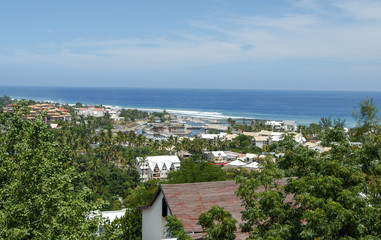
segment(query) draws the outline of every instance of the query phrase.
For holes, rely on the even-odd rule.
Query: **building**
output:
[[[224,181],[220,182],[208,182],[198,183],[176,184],[162,184],[156,192],[148,205],[139,207],[142,211],[143,219],[142,240],[158,240],[166,238],[165,223],[166,225],[165,217],[169,215],[176,215],[182,222],[186,233],[193,239],[201,239],[205,234],[200,226],[196,224],[201,213],[210,210],[211,206],[218,206],[222,207],[227,211],[231,213],[233,217],[238,221],[237,226],[237,230],[235,233],[237,240],[248,239],[248,234],[240,232],[238,225],[242,222],[240,213],[246,209],[241,205],[241,200],[234,194],[238,187],[234,181]],[[278,184],[284,185],[288,179],[277,180]],[[292,195],[286,196],[286,202],[292,202]],[[261,187],[255,191],[260,192],[264,191],[264,187]]]
[[[269,143],[269,137],[267,136],[255,136],[257,137],[253,137],[253,144],[258,147],[261,148],[265,145],[268,145]]]
[[[136,158],[137,166],[137,171],[139,172],[141,181],[144,182],[151,179],[163,179],[167,178],[169,172],[178,170],[180,168],[181,162],[177,156],[172,156],[166,155],[164,156],[151,156],[143,158],[139,157]]]
[[[104,115],[104,109],[102,108],[95,108],[94,106],[90,106],[87,108],[81,108],[77,109],[77,115],[79,116],[83,116],[87,117],[88,116],[99,117],[103,117]]]
[[[59,108],[56,107],[51,104],[45,103],[42,104],[38,104],[30,105],[30,111],[28,116],[24,116],[25,119],[29,120],[33,120],[38,116],[42,114],[44,114],[46,122],[49,121],[65,120],[69,121],[73,118],[72,117],[68,110],[64,108],[63,107]],[[13,106],[15,105],[8,105],[4,110],[4,112],[7,112],[12,113],[13,111]]]
[[[297,143],[298,144],[302,144],[307,141],[306,140],[303,136],[302,134],[294,132],[284,133],[286,132],[275,132],[264,130],[263,130],[259,132],[245,132],[242,134],[253,137],[253,145],[254,145],[261,148],[265,145],[271,145],[278,142],[283,140],[285,134],[293,134],[294,139]]]
[[[282,121],[278,121],[272,120],[270,121],[266,121],[265,124],[266,126],[270,126],[274,129],[282,129],[283,125],[283,122]]]
[[[228,126],[216,124],[204,124],[204,126],[206,130],[210,130],[222,132],[226,132],[228,130]]]
[[[298,128],[297,125],[296,121],[292,120],[284,120],[283,123],[283,129],[286,131],[297,131]]]
[[[224,151],[213,151],[209,152],[205,152],[207,159],[212,162],[222,163],[227,162],[227,156]]]
[[[213,140],[222,139],[220,140],[226,139],[224,138],[228,135],[226,134],[228,133],[222,132],[218,134],[203,134],[205,133],[200,134],[200,137],[203,139]]]

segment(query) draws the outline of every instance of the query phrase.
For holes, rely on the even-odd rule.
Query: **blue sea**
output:
[[[300,124],[308,125],[313,122],[318,123],[321,117],[328,117],[344,119],[347,127],[353,127],[355,122],[352,116],[353,109],[357,106],[360,101],[366,98],[372,98],[381,109],[381,92],[330,91],[301,91],[279,90],[224,90],[202,89],[160,89],[138,88],[100,88],[78,87],[32,87],[10,86],[0,86],[0,95],[7,95],[16,99],[27,99],[74,104],[78,102],[85,104],[118,106],[128,108],[136,108],[151,111],[161,111],[165,109],[169,112],[185,115],[209,118],[217,118],[240,117],[271,120],[295,120]]]

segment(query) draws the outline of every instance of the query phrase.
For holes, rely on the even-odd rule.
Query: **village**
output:
[[[108,201],[108,206],[97,212],[112,222],[123,218],[130,208],[141,212],[141,235],[143,240],[160,240],[168,238],[167,225],[172,223],[169,216],[176,216],[182,222],[184,233],[192,239],[202,239],[206,233],[198,221],[198,217],[215,206],[223,207],[233,218],[239,220],[235,225],[244,224],[242,213],[246,210],[242,205],[242,196],[236,194],[243,187],[238,182],[241,176],[271,177],[272,173],[267,171],[271,166],[276,169],[287,160],[290,149],[304,149],[317,156],[329,156],[338,143],[325,143],[324,131],[333,131],[338,127],[342,128],[343,140],[353,149],[361,149],[362,143],[349,140],[348,130],[337,122],[337,126],[330,125],[324,126],[323,122],[330,119],[322,119],[319,132],[313,132],[314,125],[305,129],[294,121],[259,120],[251,119],[206,119],[170,114],[165,111],[161,113],[148,113],[136,110],[128,110],[106,106],[86,106],[62,105],[55,103],[34,103],[24,107],[22,118],[26,121],[37,121],[41,119],[56,136],[58,141],[71,148],[71,156],[76,165],[82,166],[84,173],[89,172],[92,176],[89,183],[95,191],[97,198],[103,198]],[[288,184],[294,175],[280,174],[281,178],[275,178],[271,184],[284,186]],[[4,115],[11,116],[17,111],[18,105],[10,104],[3,108]],[[249,234],[235,229],[235,239],[247,239]],[[283,202],[289,204],[296,204],[293,195],[285,194]],[[107,225],[101,224],[98,231],[99,236],[107,236]],[[254,191],[259,195],[266,190],[263,186],[257,186]],[[289,171],[295,171],[301,166],[293,166]],[[102,178],[97,171],[102,171]]]

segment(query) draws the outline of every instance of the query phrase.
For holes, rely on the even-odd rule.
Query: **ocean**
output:
[[[303,91],[281,90],[237,90],[197,89],[161,89],[139,88],[101,88],[79,87],[32,87],[10,86],[0,86],[0,95],[7,95],[16,99],[29,99],[43,101],[49,101],[73,104],[80,102],[84,104],[105,105],[140,109],[150,111],[161,111],[165,109],[170,113],[209,118],[217,118],[240,117],[271,120],[295,120],[300,124],[308,125],[313,122],[318,123],[321,117],[328,117],[344,119],[347,127],[353,127],[355,122],[352,116],[353,109],[357,106],[360,101],[366,98],[373,98],[377,106],[381,108],[381,92],[334,91]]]

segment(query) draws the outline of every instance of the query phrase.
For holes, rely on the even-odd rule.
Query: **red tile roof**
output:
[[[212,162],[209,164],[216,165],[224,165],[229,164],[227,162],[223,163],[218,163]]]
[[[235,195],[238,185],[233,181],[222,181],[218,182],[189,183],[185,184],[162,184],[147,207],[151,206],[161,191],[163,193],[171,213],[181,219],[186,233],[193,233],[189,235],[194,239],[200,239],[205,233],[198,224],[197,226],[198,218],[202,212],[210,210],[211,206],[217,206],[224,207],[226,211],[230,212],[234,218],[238,221],[237,227],[236,238],[238,240],[248,238],[248,233],[240,233],[238,225],[242,222],[240,213],[246,209],[241,204],[241,200]],[[287,181],[287,177],[283,179],[277,180],[278,184],[285,185]],[[294,197],[289,194],[286,198],[286,202],[292,202]],[[256,192],[262,192],[265,187],[260,187]]]

